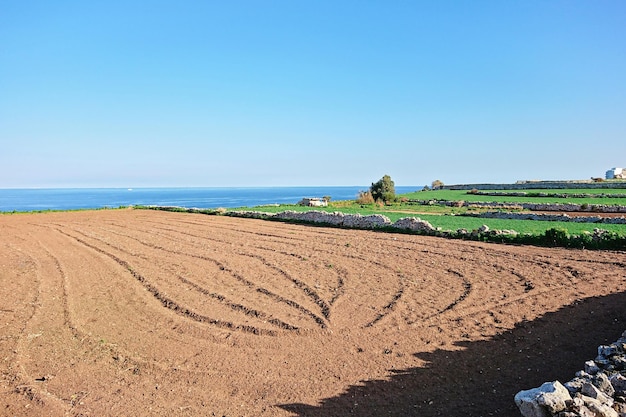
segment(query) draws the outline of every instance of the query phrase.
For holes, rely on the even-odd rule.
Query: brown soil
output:
[[[595,354],[597,345],[616,340],[626,327],[626,253],[494,245],[409,235],[337,229],[214,216],[134,210],[110,210],[88,212],[0,215],[0,415],[39,416],[199,415],[256,416],[408,415],[429,416],[519,416],[512,399],[515,393],[554,379],[566,381]]]

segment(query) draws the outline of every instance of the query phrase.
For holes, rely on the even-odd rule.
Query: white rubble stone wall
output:
[[[583,204],[541,203],[514,203],[480,202],[433,200],[414,200],[425,205],[442,205],[458,207],[483,208],[521,209],[537,211],[581,212],[621,213],[626,213],[626,206],[620,205]]]
[[[520,181],[514,184],[467,184],[445,185],[442,189],[459,190],[470,190],[474,189],[481,190],[517,190],[540,189],[603,189],[626,188],[626,182],[616,182],[612,181],[600,182],[596,182],[588,180],[574,180],[570,181]]]
[[[617,217],[585,216],[577,216],[573,217],[566,214],[527,213],[497,212],[484,212],[486,213],[474,214],[464,214],[464,216],[484,218],[499,219],[527,220],[550,221],[575,222],[582,223],[625,224],[626,224],[626,217],[623,216]]]
[[[587,361],[584,365],[584,369],[576,373],[573,379],[562,385],[559,381],[547,382],[537,388],[521,391],[516,394],[514,400],[524,417],[626,417],[626,330],[619,340],[609,345],[602,345],[597,348],[598,354],[594,360]]]
[[[299,212],[288,210],[276,214],[253,211],[236,211],[228,212],[228,215],[239,217],[246,217],[250,218],[290,220],[332,225],[351,228],[364,229],[372,229],[384,227],[393,227],[399,229],[403,229],[422,232],[433,232],[436,230],[429,222],[416,218],[404,218],[400,219],[394,223],[386,216],[378,214],[367,215],[355,214],[346,214],[339,212],[327,212],[314,210],[303,212]]]

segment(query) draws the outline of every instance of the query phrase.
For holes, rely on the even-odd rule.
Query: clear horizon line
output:
[[[369,185],[363,184],[358,185],[266,185],[247,186],[243,185],[233,186],[50,186],[0,187],[0,190],[52,189],[132,189],[139,189],[188,188],[208,189],[209,188],[249,188],[298,188],[341,187],[369,187]],[[423,185],[400,185],[396,184],[395,187],[423,187]]]

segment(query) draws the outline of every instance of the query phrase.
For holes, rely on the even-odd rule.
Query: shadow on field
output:
[[[416,357],[426,361],[425,367],[393,371],[387,380],[373,380],[349,387],[346,392],[336,397],[325,399],[317,406],[302,404],[285,404],[280,407],[299,416],[342,416],[346,415],[371,416],[521,416],[512,398],[520,390],[536,387],[547,381],[558,380],[565,382],[573,378],[575,372],[583,368],[586,360],[595,358],[598,345],[616,341],[626,328],[626,292],[586,299],[529,322],[522,322],[513,329],[485,341],[456,343],[463,350],[455,351],[438,350],[431,353],[416,353]]]

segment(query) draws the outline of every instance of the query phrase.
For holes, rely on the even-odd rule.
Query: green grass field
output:
[[[619,198],[597,197],[586,197],[582,198],[576,197],[567,198],[557,197],[507,196],[491,196],[468,193],[468,190],[434,190],[430,191],[420,191],[402,195],[411,200],[436,200],[480,202],[519,203],[542,203],[583,204],[624,205],[626,205],[626,197]],[[514,190],[517,192],[538,193],[581,194],[626,194],[626,189],[567,189],[565,190]],[[480,190],[484,192],[503,192],[506,190]]]
[[[547,230],[554,228],[559,228],[567,230],[569,234],[580,234],[584,232],[593,232],[594,228],[598,228],[618,233],[621,236],[626,236],[626,225],[616,225],[604,224],[523,220],[508,220],[467,217],[448,214],[434,214],[421,212],[421,208],[428,208],[432,206],[385,206],[381,208],[374,205],[368,206],[352,205],[321,207],[314,208],[295,205],[268,206],[249,208],[232,209],[228,211],[239,210],[252,210],[270,213],[275,213],[290,210],[301,212],[315,210],[330,212],[338,211],[347,214],[359,214],[363,215],[382,214],[386,216],[393,222],[404,217],[417,217],[430,223],[435,227],[439,227],[443,230],[455,231],[461,229],[474,230],[486,224],[490,229],[509,230],[514,230],[521,234],[527,233],[535,235],[542,234]],[[412,214],[408,208],[414,208]],[[398,212],[399,208],[403,212]]]
[[[623,189],[576,189],[574,190],[526,190],[532,193],[589,194],[582,197],[561,197],[515,196],[497,195],[493,196],[472,194],[464,190],[440,190],[415,192],[398,196],[398,201],[387,204],[361,204],[353,200],[332,202],[326,207],[307,207],[296,205],[285,205],[199,210],[199,212],[209,214],[222,214],[238,210],[277,213],[289,210],[303,212],[314,210],[366,215],[377,214],[384,215],[394,222],[401,218],[414,217],[427,221],[438,230],[427,234],[448,237],[506,243],[575,248],[626,250],[626,225],[585,222],[495,219],[464,216],[464,214],[496,210],[492,208],[481,208],[457,207],[434,202],[443,200],[449,202],[461,201],[468,202],[473,201],[507,203],[511,205],[522,202],[545,203],[560,203],[626,205],[626,197],[608,198],[599,194],[623,194]],[[491,230],[508,230],[516,232],[520,235],[477,232],[484,224]],[[423,204],[407,200],[433,201],[433,204]],[[594,233],[597,228],[608,232]],[[471,233],[458,233],[461,228]],[[170,209],[174,211],[188,211],[184,209]],[[590,217],[596,213],[590,212]]]

